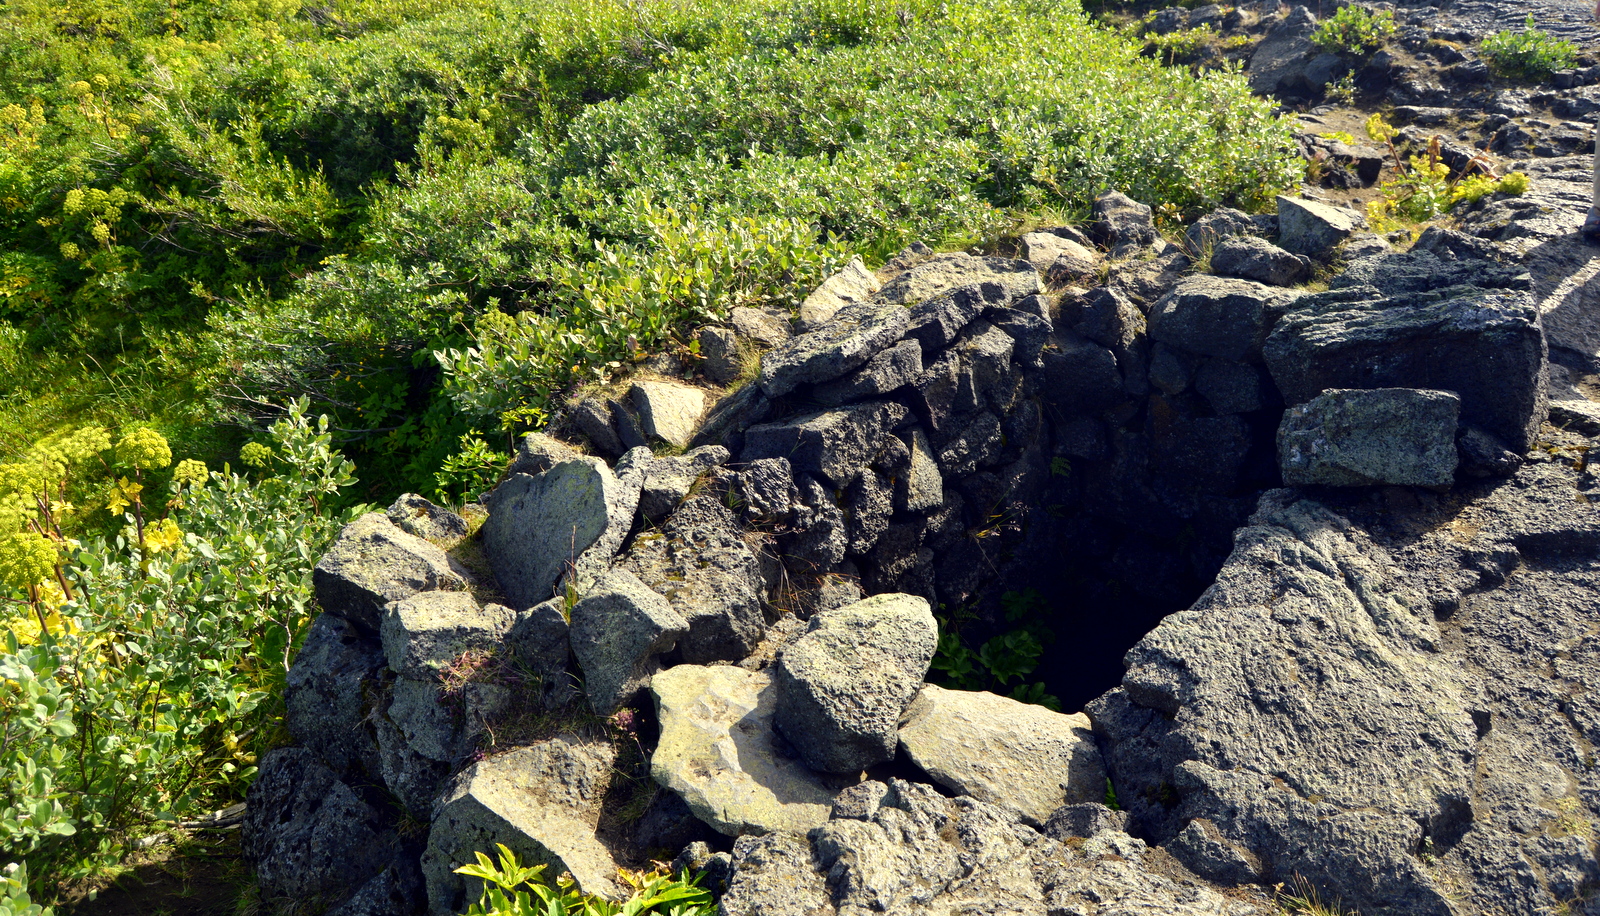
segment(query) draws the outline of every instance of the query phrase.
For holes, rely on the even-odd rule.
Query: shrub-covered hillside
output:
[[[1073,0],[543,0],[339,0],[303,7],[291,0],[19,1],[0,12],[0,450],[15,451],[66,422],[151,420],[182,449],[217,457],[238,440],[202,432],[217,419],[263,420],[296,395],[334,413],[337,434],[373,480],[432,493],[434,473],[465,432],[498,433],[537,426],[560,391],[673,339],[674,330],[742,304],[788,300],[852,252],[880,259],[912,239],[955,244],[992,236],[1030,215],[1080,213],[1093,191],[1112,185],[1177,215],[1228,201],[1247,206],[1291,181],[1294,170],[1285,131],[1233,76],[1164,70],[1128,43],[1086,23]]]

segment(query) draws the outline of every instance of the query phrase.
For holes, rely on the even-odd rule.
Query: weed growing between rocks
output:
[[[664,867],[645,872],[622,871],[621,875],[632,891],[631,896],[621,904],[579,892],[570,875],[560,875],[553,884],[542,874],[547,866],[522,867],[515,853],[500,844],[498,862],[481,852],[477,853],[477,862],[457,869],[456,873],[482,880],[485,886],[481,899],[467,910],[465,916],[650,916],[709,916],[718,911],[711,895],[685,873],[674,877]]]
[[[1558,39],[1535,27],[1534,17],[1530,12],[1523,30],[1504,30],[1496,32],[1484,39],[1480,46],[1480,52],[1495,74],[1503,78],[1535,82],[1548,78],[1555,71],[1571,67],[1577,56],[1577,46],[1569,41]]]
[[[1528,189],[1528,175],[1514,171],[1502,177],[1495,177],[1488,159],[1481,155],[1473,157],[1460,170],[1454,170],[1442,160],[1440,136],[1432,138],[1425,153],[1403,158],[1393,142],[1399,132],[1386,122],[1381,114],[1375,113],[1366,121],[1366,132],[1371,139],[1386,145],[1394,162],[1397,177],[1381,183],[1381,196],[1367,204],[1367,214],[1373,229],[1381,234],[1405,228],[1420,233],[1419,225],[1440,216],[1461,202],[1473,203],[1495,193],[1518,197]]]
[[[1373,11],[1359,5],[1350,5],[1341,8],[1331,17],[1322,21],[1311,35],[1311,41],[1325,51],[1360,58],[1367,57],[1384,46],[1396,31],[1393,12],[1386,10]]]

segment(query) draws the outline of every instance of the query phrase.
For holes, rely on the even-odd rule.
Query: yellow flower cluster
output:
[[[178,463],[174,470],[172,479],[175,484],[196,486],[204,484],[209,478],[209,472],[204,462],[194,459],[184,459]]]
[[[58,557],[56,547],[52,541],[33,531],[18,531],[0,539],[0,583],[15,589],[21,590],[40,585],[53,577]]]
[[[153,555],[172,550],[182,544],[183,538],[183,533],[171,518],[163,518],[146,526],[144,532],[146,550]]]
[[[268,465],[274,455],[271,448],[261,443],[251,442],[243,446],[240,451],[240,458],[241,462],[251,467],[262,468]]]
[[[172,455],[166,439],[158,432],[149,428],[138,428],[129,432],[117,443],[115,452],[117,463],[144,470],[163,468],[171,463]]]

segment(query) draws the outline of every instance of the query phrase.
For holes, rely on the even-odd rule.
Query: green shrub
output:
[[[1367,56],[1384,46],[1396,31],[1393,13],[1386,10],[1372,11],[1358,5],[1349,5],[1339,9],[1334,15],[1318,24],[1311,37],[1312,42],[1325,51],[1359,57]]]
[[[311,569],[348,515],[332,508],[339,491],[353,482],[350,465],[330,449],[326,419],[314,426],[298,405],[272,429],[272,466],[252,478],[225,472],[205,474],[188,461],[173,482],[164,515],[151,477],[121,478],[103,503],[121,523],[121,534],[74,542],[36,534],[57,527],[33,496],[54,494],[73,463],[112,456],[104,431],[71,437],[40,451],[46,462],[29,471],[11,463],[0,490],[13,535],[46,542],[46,559],[0,585],[3,636],[0,659],[0,846],[34,865],[34,888],[49,898],[66,883],[116,863],[132,839],[238,798],[254,773],[254,756],[278,739],[282,684],[295,642],[311,618]],[[122,438],[130,474],[160,464],[165,444],[147,431]],[[20,544],[0,540],[0,566],[16,570]]]
[[[1480,53],[1497,76],[1518,80],[1537,81],[1549,77],[1554,71],[1569,68],[1574,64],[1578,49],[1572,42],[1554,38],[1544,31],[1534,28],[1534,17],[1529,13],[1524,30],[1504,30],[1496,32],[1485,38],[1480,45]]]

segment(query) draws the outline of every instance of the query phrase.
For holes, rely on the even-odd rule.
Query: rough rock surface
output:
[[[898,719],[917,691],[932,659],[937,640],[937,627],[926,600],[912,595],[878,595],[813,617],[805,634],[781,651],[776,667],[777,705],[775,724],[809,766],[823,772],[851,773],[894,756]]]
[[[633,383],[628,394],[638,414],[645,434],[677,447],[687,447],[706,408],[706,394],[702,389],[680,383],[661,380],[647,380]]]
[[[954,253],[934,256],[923,261],[884,285],[875,298],[881,302],[910,306],[963,287],[993,283],[1003,288],[1005,300],[1015,301],[1039,292],[1039,275],[1028,261]]]
[[[262,758],[260,773],[248,792],[246,820],[242,826],[243,854],[254,866],[262,893],[265,898],[321,899],[333,903],[341,902],[382,871],[400,850],[400,840],[389,817],[363,799],[305,748],[286,748],[271,751]]]
[[[440,669],[470,650],[490,653],[503,642],[514,621],[513,611],[500,605],[480,605],[471,595],[463,592],[428,592],[386,605],[380,628],[385,656],[392,671],[404,677],[419,679],[438,678]]]
[[[882,303],[875,300],[844,307],[821,329],[799,335],[764,355],[758,380],[763,391],[770,397],[784,396],[801,385],[830,381],[853,371],[898,340],[909,318],[908,310],[892,303]]]
[[[370,701],[362,686],[373,679],[386,664],[381,645],[375,640],[363,638],[354,625],[335,615],[321,614],[313,621],[286,677],[285,700],[285,722],[294,741],[312,751],[340,777],[358,775],[362,770],[376,772],[378,748],[368,721]]]
[[[676,659],[691,664],[741,660],[751,652],[764,634],[763,600],[765,583],[758,560],[745,542],[738,520],[715,493],[704,493],[691,498],[669,518],[659,532],[642,532],[618,564],[663,597],[687,625],[687,630],[677,641]]]
[[[654,677],[650,685],[662,731],[650,764],[656,781],[682,797],[696,817],[727,836],[776,832],[801,833],[827,822],[836,792],[825,781],[776,747],[772,723],[778,695],[770,674],[725,666],[680,665]]]
[[[671,650],[679,638],[688,633],[688,624],[662,597],[625,569],[616,569],[599,580],[591,592],[572,607],[570,637],[573,654],[583,671],[590,705],[599,714],[608,715],[638,696],[647,686],[650,678],[660,667],[659,656]]]
[[[1247,893],[1227,897],[1197,881],[1163,853],[1117,831],[1105,831],[1078,845],[1063,844],[1016,823],[1006,811],[969,798],[945,799],[927,786],[894,780],[885,803],[865,819],[835,819],[813,833],[811,841],[781,834],[742,838],[733,849],[733,872],[721,910],[729,916],[777,916],[781,914],[860,916],[870,913],[1124,913],[1157,912],[1178,916],[1267,914],[1275,912],[1262,898]]]
[[[1447,497],[1352,494],[1335,503],[1277,490],[1264,499],[1215,585],[1193,609],[1172,615],[1130,652],[1122,687],[1090,705],[1118,794],[1139,830],[1214,880],[1273,883],[1299,873],[1365,915],[1459,913],[1540,912],[1572,898],[1600,875],[1587,843],[1597,817],[1595,774],[1587,762],[1600,714],[1584,686],[1596,680],[1600,655],[1590,624],[1600,593],[1592,556],[1600,540],[1600,520],[1578,494],[1594,488],[1592,478],[1547,460],[1525,466],[1509,483],[1477,485]]]
[[[610,785],[616,750],[609,742],[568,734],[551,738],[480,761],[458,776],[434,815],[422,861],[430,912],[437,916],[457,913],[481,894],[481,882],[454,874],[454,868],[476,861],[473,854],[503,844],[517,854],[524,865],[549,864],[551,874],[569,871],[584,892],[610,897],[618,894],[615,860],[594,835],[606,789]]]
[[[1363,486],[1379,484],[1446,487],[1453,482],[1458,461],[1456,439],[1460,399],[1451,392],[1385,388],[1365,390],[1331,389],[1285,413],[1278,432],[1279,462],[1287,485]]]
[[[319,605],[327,612],[337,614],[370,632],[376,632],[383,607],[390,601],[404,599],[420,592],[437,589],[464,590],[466,583],[452,568],[442,549],[398,528],[384,514],[368,513],[345,527],[313,571],[313,584]]]
[[[1294,300],[1294,295],[1252,281],[1199,275],[1186,278],[1173,287],[1170,293],[1152,307],[1149,318],[1149,334],[1152,339],[1194,353],[1240,362],[1259,361],[1263,343]]]
[[[1262,351],[1268,367],[1287,404],[1300,404],[1329,388],[1411,388],[1453,391],[1461,398],[1461,422],[1477,425],[1519,453],[1528,450],[1547,412],[1547,356],[1537,310],[1526,293],[1459,286],[1422,294],[1386,298],[1373,288],[1360,286],[1302,297],[1280,321]]]
[[[923,687],[904,713],[898,735],[900,749],[939,784],[952,791],[1017,812],[1026,824],[1039,828],[1061,806],[1102,800],[1107,776],[1086,715],[1067,715],[986,692],[948,690],[929,683]]]
[[[800,304],[797,323],[802,332],[816,330],[830,320],[842,308],[851,304],[868,301],[879,289],[881,284],[874,274],[867,270],[859,257],[855,257],[844,269],[828,278]]]
[[[1252,280],[1274,286],[1291,286],[1310,278],[1312,265],[1306,256],[1292,254],[1261,239],[1250,236],[1224,238],[1213,247],[1211,262],[1213,272],[1222,276]]]
[[[447,549],[468,535],[468,524],[462,517],[416,494],[401,495],[385,512],[391,522],[407,533]]]
[[[1278,212],[1279,246],[1287,251],[1316,259],[1327,259],[1336,247],[1365,224],[1365,218],[1357,212],[1314,201],[1279,196],[1277,200]]]
[[[561,462],[539,476],[513,475],[485,499],[491,514],[480,531],[485,552],[503,591],[515,609],[531,607],[551,598],[563,577],[573,573],[580,589],[606,568],[630,528],[639,498],[641,481],[630,476],[619,478],[603,461],[585,458]]]

